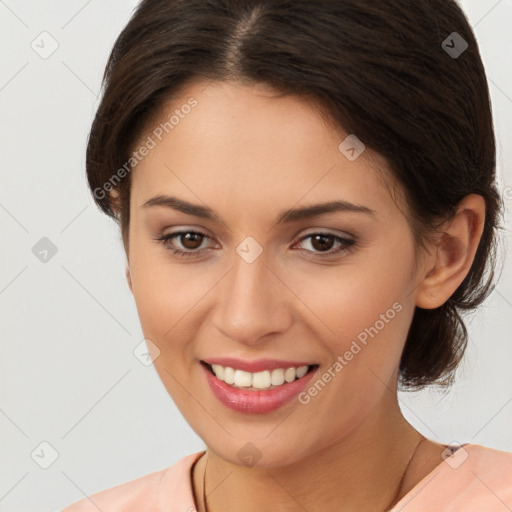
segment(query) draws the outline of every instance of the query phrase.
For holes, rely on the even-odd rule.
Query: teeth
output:
[[[271,383],[271,375],[269,371],[262,371],[252,374],[248,374],[250,377],[250,381],[252,386],[258,389],[262,389],[270,387]]]
[[[304,376],[308,370],[308,365],[296,368],[292,367],[285,369],[275,369],[271,371],[267,370],[259,372],[252,373],[215,364],[211,365],[215,376],[233,387],[244,388],[267,389],[282,385],[286,382],[288,383]]]
[[[234,384],[240,387],[249,387],[253,384],[251,384],[252,380],[252,375],[251,373],[240,370],[235,370],[234,379]]]
[[[308,366],[303,366],[298,368],[296,373],[298,378],[302,378],[307,372],[308,368]]]
[[[280,369],[276,369],[272,371],[271,378],[271,384],[276,386],[279,385],[283,384],[285,380],[284,377],[284,370]]]
[[[295,368],[288,368],[284,373],[284,378],[286,382],[290,382],[294,381],[296,376],[296,372]]]
[[[227,383],[229,384],[233,384],[235,382],[234,378],[235,374],[235,372],[233,368],[227,367],[229,368],[224,368],[224,376],[223,380]]]
[[[212,368],[215,374],[220,380],[224,380],[225,376],[225,368],[219,365],[212,365]],[[233,374],[234,376],[234,371]]]

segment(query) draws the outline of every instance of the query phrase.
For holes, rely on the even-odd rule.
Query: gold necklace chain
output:
[[[422,437],[422,439],[417,443],[415,448],[410,456],[400,480],[397,490],[389,505],[385,508],[383,512],[387,512],[395,505],[401,489],[408,469],[413,457],[415,454],[419,446],[426,438]],[[205,512],[209,512],[207,505],[206,496],[205,479],[207,466],[208,462],[208,457],[206,453],[206,460],[205,469],[203,475],[203,491],[202,504]]]

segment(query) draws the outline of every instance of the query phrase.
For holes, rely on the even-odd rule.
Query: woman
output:
[[[89,136],[86,173],[98,207],[119,222],[127,258],[127,276],[153,363],[173,400],[208,449],[185,457],[169,468],[97,493],[66,508],[64,512],[95,511],[267,511],[494,511],[512,509],[512,454],[477,445],[447,446],[426,438],[405,420],[398,405],[397,388],[419,389],[428,385],[449,386],[468,339],[460,312],[478,307],[491,291],[500,198],[495,185],[495,143],[487,82],[474,34],[457,3],[445,0],[392,1],[325,0],[143,0],[115,44],[104,77],[104,94]]]

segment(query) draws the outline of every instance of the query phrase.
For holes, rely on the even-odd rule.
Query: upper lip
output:
[[[297,367],[314,365],[315,363],[286,360],[267,359],[249,360],[236,359],[238,358],[223,357],[225,358],[211,358],[202,361],[210,365],[217,364],[225,367],[229,367],[253,373],[268,370],[272,370],[281,368],[286,369],[292,367],[299,368]]]

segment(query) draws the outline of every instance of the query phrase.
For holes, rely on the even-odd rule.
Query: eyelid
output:
[[[299,241],[305,237],[315,234],[324,234],[352,240],[355,240],[355,236],[350,234],[350,233],[329,228],[316,227],[314,228],[308,228],[308,230],[305,234],[301,235]],[[298,234],[295,238],[297,238]]]
[[[308,237],[315,234],[323,234],[341,238],[355,243],[356,237],[344,231],[336,231],[331,228],[319,227],[314,227],[312,228],[308,228],[308,231],[301,235],[297,234],[293,237],[294,243],[299,242]],[[185,226],[180,228],[176,231],[172,231],[168,233],[162,233],[159,238],[175,236],[193,232],[211,240],[214,238],[207,233],[205,229],[201,228],[189,227]]]
[[[311,228],[311,231],[303,234],[300,238],[294,237],[292,249],[301,251],[307,254],[307,258],[316,261],[329,261],[329,259],[340,257],[354,250],[358,244],[356,238],[351,235],[345,236],[333,233],[329,230],[324,228]],[[153,238],[163,245],[165,249],[174,255],[174,257],[181,259],[186,258],[199,258],[206,252],[213,248],[209,247],[200,249],[191,249],[191,250],[169,247],[172,240],[185,234],[192,233],[203,237],[202,243],[206,239],[214,240],[212,237],[198,229],[182,228],[180,230],[161,235]],[[336,243],[341,245],[336,249],[330,249],[327,251],[317,251],[306,249],[294,249],[296,245],[301,243],[305,240],[310,238],[314,235],[323,235],[333,237]]]
[[[292,248],[306,240],[311,239],[314,235],[331,236],[334,240],[335,245],[341,244],[338,248],[330,249],[327,251],[313,251],[306,249],[298,249],[306,252],[306,253],[314,258],[328,259],[329,257],[333,258],[354,249],[357,245],[357,239],[351,235],[345,236],[329,232],[329,231],[318,229],[305,234],[295,241]]]

